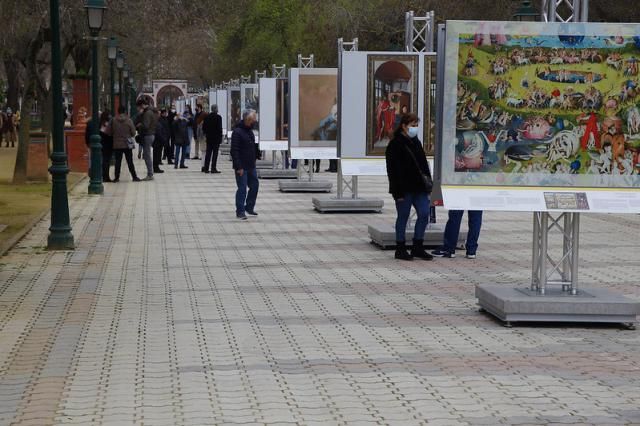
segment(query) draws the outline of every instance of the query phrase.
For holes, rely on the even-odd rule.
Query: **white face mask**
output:
[[[408,134],[410,138],[415,138],[417,137],[419,132],[419,128],[417,127],[409,127],[408,130]]]

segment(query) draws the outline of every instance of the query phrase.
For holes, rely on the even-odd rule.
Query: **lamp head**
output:
[[[88,26],[91,32],[94,36],[98,34],[102,28],[103,24],[103,19],[106,8],[106,4],[105,0],[85,0],[85,4],[84,6],[87,12],[87,16]]]
[[[117,48],[117,41],[115,37],[110,37],[108,44],[107,55],[109,60],[114,61],[112,60],[116,60],[118,51]]]

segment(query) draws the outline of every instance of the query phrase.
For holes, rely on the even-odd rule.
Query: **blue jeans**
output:
[[[445,228],[444,239],[444,250],[451,253],[455,253],[457,243],[462,219],[464,212],[463,210],[450,210],[448,213],[449,217]],[[468,210],[468,234],[466,242],[466,252],[470,255],[475,255],[478,247],[478,241],[481,228],[483,211]]]
[[[430,207],[429,194],[425,192],[421,193],[413,193],[405,194],[401,200],[396,200],[396,204],[397,216],[395,228],[396,232],[396,242],[405,242],[405,233],[412,206],[416,209],[417,216],[414,233],[414,240],[423,240],[425,231],[429,221]]]
[[[236,171],[236,182],[238,188],[236,194],[236,215],[242,215],[247,211],[254,211],[259,187],[259,182],[256,168],[250,170],[245,169],[243,175],[239,176]],[[247,186],[250,189],[247,195]]]
[[[185,158],[187,156],[186,149],[187,145],[175,145],[175,149],[174,160],[175,168],[178,168],[179,165],[184,167],[185,163]],[[182,155],[179,154],[182,153]]]

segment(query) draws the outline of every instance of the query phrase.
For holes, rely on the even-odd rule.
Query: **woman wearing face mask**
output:
[[[425,231],[428,223],[430,210],[430,197],[432,182],[430,169],[421,143],[418,138],[418,117],[412,113],[403,115],[386,150],[386,161],[390,192],[394,198],[397,212],[396,228],[396,246],[395,259],[411,260],[415,257],[426,260],[433,260],[432,256],[424,250],[423,244]],[[405,239],[405,232],[412,205],[416,210],[417,216],[411,253],[407,251]]]

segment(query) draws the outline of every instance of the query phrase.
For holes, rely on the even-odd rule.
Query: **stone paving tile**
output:
[[[486,213],[478,259],[438,259],[433,262],[399,263],[367,242],[366,225],[374,221],[393,221],[394,214],[384,178],[360,178],[362,196],[384,197],[387,207],[380,215],[323,215],[312,212],[309,194],[279,194],[276,182],[261,181],[257,218],[241,223],[233,217],[233,177],[226,166],[222,175],[204,175],[195,170],[171,170],[150,183],[107,185],[104,197],[87,197],[81,187],[71,197],[71,215],[78,248],[74,252],[49,253],[39,249],[45,244],[48,224],[43,221],[0,262],[0,424],[403,424],[640,424],[640,333],[607,326],[518,326],[510,330],[478,311],[472,289],[478,283],[525,284],[530,273],[530,214]],[[581,239],[581,279],[585,285],[602,286],[640,301],[640,265],[636,239],[640,216],[584,215]]]

